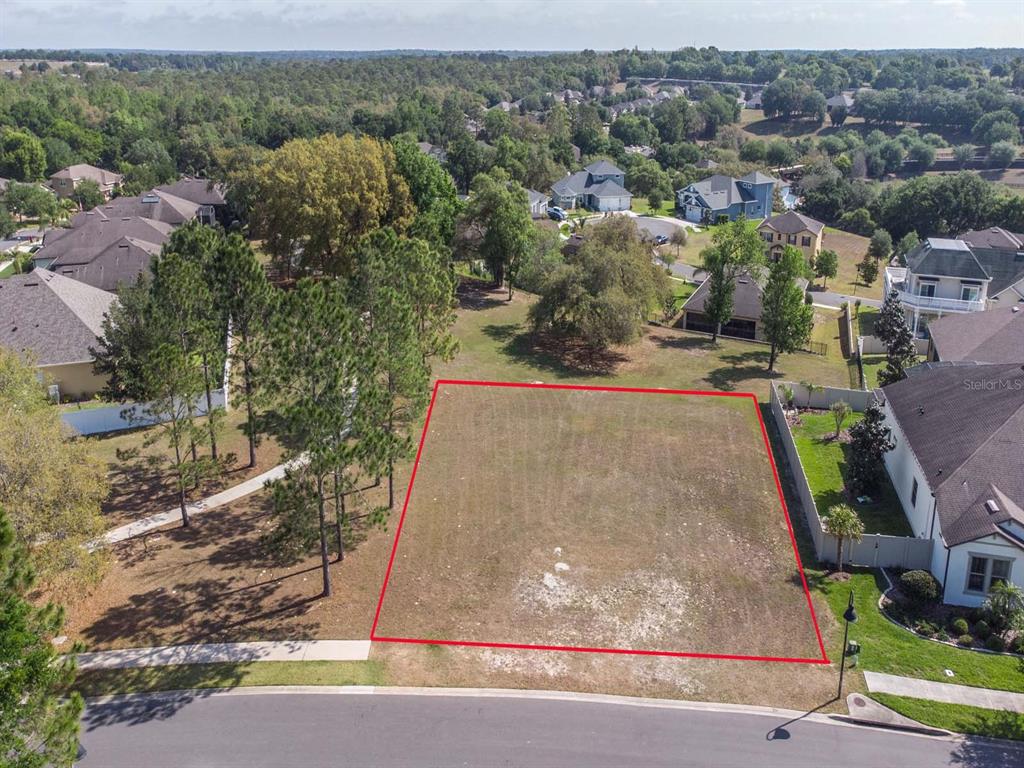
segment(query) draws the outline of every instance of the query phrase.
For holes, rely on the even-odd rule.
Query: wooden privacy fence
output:
[[[872,393],[860,390],[833,388],[816,388],[812,391],[802,384],[781,382],[771,384],[770,403],[772,412],[794,480],[797,495],[804,513],[818,559],[830,563],[836,563],[837,540],[825,531],[786,417],[778,387],[785,385],[793,389],[795,406],[826,409],[839,400],[847,402],[855,412],[864,412],[873,397]],[[876,534],[865,534],[860,542],[844,542],[844,560],[852,564],[873,567],[899,567],[909,569],[928,569],[931,561],[932,540],[911,537]]]

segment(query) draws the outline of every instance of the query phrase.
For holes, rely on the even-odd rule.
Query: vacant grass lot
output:
[[[869,244],[868,238],[826,226],[822,247],[836,252],[838,257],[838,267],[837,276],[827,281],[826,290],[837,293],[874,299],[882,299],[882,281],[880,276],[870,287],[861,283],[856,268],[866,252]],[[823,281],[816,279],[814,283],[820,287]]]
[[[444,385],[439,388],[377,632],[381,636],[527,644],[820,659],[820,652],[753,402],[744,398]],[[662,460],[686,454],[687,460],[677,473],[659,470]]]
[[[887,479],[878,499],[869,504],[861,504],[846,495],[845,488],[849,443],[834,440],[835,424],[830,412],[801,411],[800,424],[792,426],[793,437],[820,515],[826,516],[830,508],[841,503],[851,504],[865,524],[866,532],[894,535],[914,535],[907,522],[894,489]],[[853,413],[842,427],[846,431],[863,418],[863,414]]]

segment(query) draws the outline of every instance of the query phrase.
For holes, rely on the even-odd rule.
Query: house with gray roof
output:
[[[42,246],[33,256],[34,264],[106,291],[115,291],[119,284],[134,282],[140,274],[148,270],[151,259],[158,253],[173,229],[172,225],[159,221],[136,216],[119,218],[92,218],[78,227],[47,231]]]
[[[1020,305],[1024,300],[1024,250],[1006,242],[1012,247],[991,247],[992,239],[984,239],[980,233],[968,233],[977,245],[963,239],[927,238],[906,255],[906,267],[887,267],[883,279],[886,296],[895,289],[904,306],[911,329],[917,337],[925,338],[930,323],[948,314],[978,312],[993,308]]]
[[[1003,363],[1024,363],[1024,306],[1013,306],[966,314],[949,314],[929,324],[929,362],[970,362],[996,364]]]
[[[956,605],[981,606],[993,585],[1003,580],[1024,588],[1024,369],[1020,363],[987,365],[918,365],[907,378],[880,390],[886,425],[890,428],[896,447],[885,455],[885,466],[915,537],[933,541],[930,570],[941,585],[943,602]]]
[[[47,384],[58,386],[60,397],[81,398],[93,395],[104,386],[105,380],[94,373],[92,368],[94,356],[91,351],[97,344],[102,332],[102,321],[116,297],[111,293],[49,271],[37,268],[28,274],[12,276],[0,282],[0,345],[28,358],[37,366]]]
[[[771,213],[773,191],[779,180],[756,171],[739,179],[717,174],[689,185],[676,192],[676,206],[686,220],[697,223],[710,224],[734,220],[741,216],[760,221]]]
[[[200,206],[194,217],[205,224],[211,225],[217,222],[227,225],[228,211],[225,185],[211,180],[186,176],[171,184],[162,185],[155,188],[154,192],[167,194],[179,199],[185,200]]]
[[[138,217],[155,220],[174,226],[178,226],[197,218],[201,206],[197,203],[176,196],[158,189],[154,189],[141,195],[133,197],[117,197],[89,211],[82,211],[71,218],[71,228],[80,227],[92,219],[115,219],[129,217]]]
[[[632,194],[625,189],[625,173],[606,160],[599,160],[587,166],[584,170],[569,175],[555,182],[551,187],[553,204],[564,209],[571,209],[581,207],[596,211],[617,211],[630,210]]]
[[[533,219],[541,219],[547,217],[548,201],[548,196],[538,191],[531,189],[526,189],[531,216]]]

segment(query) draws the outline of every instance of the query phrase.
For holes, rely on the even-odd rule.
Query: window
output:
[[[763,233],[763,238],[766,242],[770,242],[769,243],[773,241],[773,234],[770,232],[766,232],[768,233]]]
[[[777,236],[777,240],[781,242],[783,236],[780,232]]]
[[[911,499],[911,506],[916,508],[916,502],[918,490],[918,482],[916,478],[913,478],[912,484]]]
[[[966,301],[977,301],[980,293],[980,288],[978,285],[966,284],[961,284],[961,300]]]
[[[918,285],[918,290],[917,295],[924,297],[934,297],[935,295],[936,283],[927,282],[920,282]]]
[[[994,584],[1009,581],[1013,561],[976,555],[970,555],[966,591],[982,594],[987,594]]]
[[[797,242],[797,236],[795,235],[787,235],[787,243],[795,245]]]
[[[811,237],[807,236],[803,236],[801,244],[805,247],[809,247],[811,244]]]

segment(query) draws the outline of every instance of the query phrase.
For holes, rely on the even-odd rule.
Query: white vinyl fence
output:
[[[855,412],[864,412],[874,395],[865,391],[834,388],[815,388],[812,392],[804,385],[792,383],[772,383],[770,401],[772,412],[795,483],[797,495],[803,508],[818,559],[835,564],[837,553],[837,539],[825,532],[788,423],[779,389],[783,384],[793,389],[795,406],[826,409],[839,400],[845,400]],[[875,534],[865,534],[860,542],[844,542],[844,561],[857,565],[877,567],[900,567],[908,569],[929,569],[931,560],[932,540],[910,537]]]
[[[858,337],[858,352],[862,355],[883,355],[887,353],[886,345],[874,335]],[[927,339],[914,338],[914,342],[915,350],[919,356],[928,354],[929,342]]]

